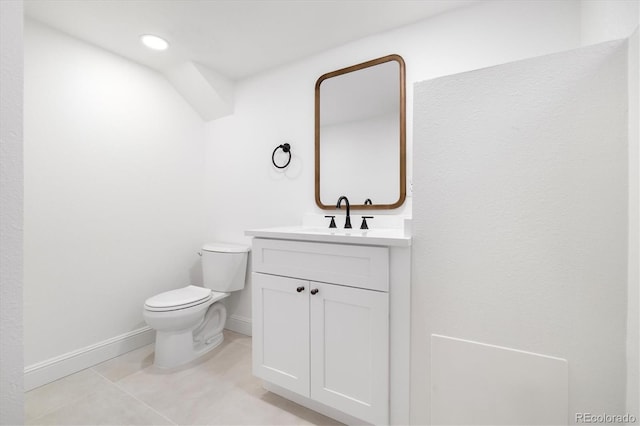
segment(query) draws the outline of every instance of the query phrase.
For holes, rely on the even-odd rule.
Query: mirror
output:
[[[353,209],[393,209],[402,205],[406,196],[406,125],[405,98],[405,63],[399,55],[390,55],[322,75],[317,81],[315,89],[315,192],[316,204],[322,209],[335,209],[338,198],[343,195],[347,196]],[[371,200],[371,205],[364,205],[367,199]]]

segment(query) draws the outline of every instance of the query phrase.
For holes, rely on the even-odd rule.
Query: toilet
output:
[[[156,331],[155,353],[154,366],[165,369],[178,367],[199,357],[221,344],[223,340],[222,332],[226,321],[226,308],[220,301],[229,296],[231,291],[244,289],[249,247],[240,245],[225,243],[212,243],[203,245],[201,254],[202,258],[203,287],[192,285],[158,294],[145,301],[143,315],[147,324]]]

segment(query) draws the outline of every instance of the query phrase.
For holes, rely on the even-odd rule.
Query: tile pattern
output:
[[[169,371],[156,369],[153,365],[153,345],[146,346],[67,377],[33,390],[25,394],[25,418],[27,424],[88,425],[340,425],[336,421],[264,390],[260,380],[251,375],[251,338],[225,330],[225,341],[218,347],[200,359],[183,367]]]

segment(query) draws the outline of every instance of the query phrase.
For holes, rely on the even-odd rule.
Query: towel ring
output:
[[[285,168],[289,165],[292,156],[290,148],[291,148],[289,143],[285,143],[280,145],[275,148],[272,154],[272,162],[275,167],[279,169],[281,169]],[[289,154],[289,157],[287,161],[284,165],[280,166],[276,164],[275,159],[275,155],[278,149],[282,149],[283,152]]]

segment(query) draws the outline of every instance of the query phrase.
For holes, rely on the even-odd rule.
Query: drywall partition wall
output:
[[[639,192],[638,185],[638,169],[640,165],[640,158],[638,152],[638,123],[640,115],[638,104],[640,71],[638,69],[639,46],[638,39],[638,26],[640,22],[640,2],[633,0],[608,1],[604,0],[582,0],[581,5],[581,44],[586,45],[612,39],[629,37],[629,85],[628,89],[629,97],[629,236],[628,296],[627,355],[628,378],[627,389],[627,412],[640,419],[640,408],[639,383],[640,377],[639,366],[640,358],[638,346],[639,332],[639,315],[638,311],[640,293],[638,292],[640,251],[638,240],[638,219],[640,215],[638,207]]]
[[[0,6],[0,425],[15,425],[23,423],[23,394],[22,373],[23,369],[22,338],[22,221],[23,188],[22,133],[22,89],[23,85],[22,20],[23,7],[21,1],[1,1]]]
[[[583,45],[588,45],[610,40],[628,38],[638,26],[640,14],[640,2],[637,0],[618,0],[614,1],[606,0],[581,0],[581,41]]]
[[[153,338],[142,318],[142,307],[145,299],[160,292],[183,286],[197,278],[203,225],[202,199],[204,124],[161,74],[31,21],[25,27],[25,144],[24,281],[25,362],[28,376],[41,374],[50,379],[59,371],[72,372],[78,365],[68,363],[84,357],[89,361],[99,362],[102,354],[112,355]],[[29,378],[29,385],[38,384]]]
[[[627,47],[624,41],[608,43],[423,82],[415,86],[414,196],[412,298],[412,423],[427,424],[435,419],[446,424],[452,419],[471,424],[479,418],[494,424],[535,424],[536,416],[507,416],[510,407],[492,402],[492,397],[508,392],[530,408],[547,411],[548,403],[539,392],[549,382],[539,383],[523,374],[521,382],[508,389],[485,382],[503,372],[500,363],[482,361],[496,370],[472,376],[457,376],[455,365],[434,365],[433,335],[500,347],[559,360],[548,369],[560,368],[558,363],[568,362],[568,406],[564,422],[575,423],[580,413],[625,414],[627,273]],[[485,393],[477,393],[475,407],[494,407],[494,413],[477,413],[461,400],[450,402],[446,413],[431,404],[438,402],[438,383],[454,382],[458,386],[484,387],[473,380],[484,380]],[[456,354],[459,365],[474,365],[473,350]],[[445,367],[452,373],[434,383],[434,371]],[[528,369],[528,360],[520,359],[507,365]],[[558,382],[556,391],[562,391],[563,383]]]
[[[206,166],[207,239],[246,243],[250,240],[243,235],[244,229],[299,224],[306,212],[327,213],[316,208],[314,198],[314,89],[316,80],[324,73],[393,53],[402,55],[407,65],[407,123],[408,177],[412,175],[411,164],[413,83],[426,79],[577,47],[580,42],[580,3],[572,1],[523,1],[507,2],[500,1],[481,3],[392,31],[365,38],[281,68],[236,83],[234,115],[207,123]],[[250,288],[229,298],[229,324],[240,323],[245,328],[251,316]],[[271,163],[271,154],[274,148],[285,141],[291,143],[293,158],[291,164],[285,171],[275,170]],[[411,216],[411,197],[402,208],[395,211],[377,212],[374,216],[388,213]]]
[[[432,334],[431,339],[431,394],[430,398],[431,424],[438,425],[450,424],[457,425],[479,424],[486,425],[559,425],[566,424],[568,401],[568,363],[563,359],[497,346]]]
[[[629,39],[628,68],[628,98],[629,104],[628,119],[629,203],[628,217],[629,223],[628,258],[628,299],[627,332],[627,411],[640,420],[640,371],[639,367],[640,357],[640,312],[639,308],[640,302],[640,180],[640,54],[640,30],[637,29]]]

